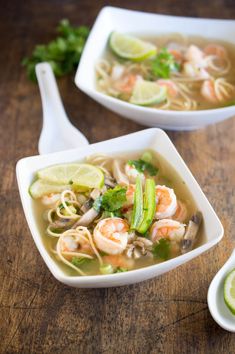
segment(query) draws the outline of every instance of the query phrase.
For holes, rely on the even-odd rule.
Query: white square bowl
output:
[[[94,144],[73,150],[38,156],[24,158],[19,161],[16,168],[18,185],[22,203],[27,222],[36,245],[41,255],[54,277],[63,283],[71,286],[92,288],[118,286],[134,283],[149,279],[164,273],[192,259],[207,250],[220,241],[223,235],[223,229],[222,225],[209,202],[167,135],[160,129],[152,128],[117,138]],[[124,273],[120,273],[108,275],[84,276],[67,276],[60,268],[53,259],[45,247],[37,224],[32,206],[32,200],[28,192],[29,186],[38,170],[54,164],[65,163],[81,160],[87,156],[94,153],[106,153],[108,154],[125,152],[126,151],[130,152],[145,149],[152,149],[162,155],[174,168],[180,175],[190,190],[197,205],[203,214],[203,231],[204,235],[202,245],[185,254],[169,260],[162,263]]]
[[[235,114],[235,106],[214,109],[195,111],[166,111],[148,107],[143,107],[128,103],[99,92],[96,87],[95,64],[103,55],[107,47],[108,39],[111,32],[115,31],[143,36],[163,34],[180,33],[187,35],[194,35],[212,39],[224,40],[229,42],[235,44],[235,20],[229,20],[205,19],[168,16],[141,12],[128,10],[112,7],[104,7],[99,14],[95,22],[88,39],[85,47],[76,73],[75,80],[76,85],[85,93],[104,106],[124,117],[131,119],[143,125],[159,127],[164,129],[179,130],[188,130],[197,129],[210,124],[225,120]]]

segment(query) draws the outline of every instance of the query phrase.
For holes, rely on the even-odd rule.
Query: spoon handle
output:
[[[43,110],[43,129],[47,128],[51,129],[53,125],[57,126],[68,122],[68,119],[64,109],[56,82],[54,74],[51,67],[49,63],[45,62],[44,63],[40,63],[36,65],[36,74],[39,86],[42,104]]]

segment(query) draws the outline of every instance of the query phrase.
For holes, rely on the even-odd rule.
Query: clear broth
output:
[[[198,208],[189,190],[184,181],[171,165],[159,154],[149,149],[153,155],[153,163],[159,170],[155,180],[156,184],[166,185],[168,187],[173,188],[178,199],[179,199],[187,205],[188,215],[186,222],[187,223],[191,217],[198,209]],[[43,243],[50,256],[63,271],[66,275],[73,276],[78,276],[77,272],[67,266],[58,260],[56,255],[53,254],[51,250],[56,248],[57,238],[50,237],[46,233],[46,229],[48,224],[43,218],[43,214],[47,208],[38,200],[32,201],[35,218],[37,222],[39,231],[41,235]],[[90,275],[100,274],[99,269],[99,263],[97,259],[85,265],[81,265],[81,269]],[[162,261],[142,257],[139,259],[135,260],[135,264],[133,269],[141,268],[159,263],[162,263]],[[116,155],[126,161],[130,159],[139,159],[142,153],[138,151],[133,153],[123,153]],[[199,231],[198,239],[195,247],[198,247],[202,243],[204,238],[203,225],[202,225]],[[174,258],[180,254],[170,256]],[[79,163],[83,161],[75,161]]]

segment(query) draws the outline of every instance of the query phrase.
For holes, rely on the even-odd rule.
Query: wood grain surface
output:
[[[2,225],[0,231],[0,353],[119,353],[207,353],[235,354],[235,335],[220,329],[210,316],[206,299],[208,287],[212,278],[228,257],[235,244],[235,119],[194,132],[167,132],[200,184],[221,219],[225,229],[225,235],[220,244],[201,256],[163,276],[136,285],[109,289],[75,289],[67,287],[55,280],[46,267],[35,246],[26,223],[20,201],[15,176],[15,164],[19,158],[36,154],[42,114],[38,88],[26,79],[25,73],[20,64],[22,57],[30,53],[35,44],[46,42],[53,38],[56,25],[61,18],[68,18],[75,24],[92,25],[100,9],[108,3],[100,0],[93,1],[59,0],[11,1],[2,1],[0,15],[0,164],[1,171],[0,204]],[[74,125],[86,135],[91,143],[140,130],[144,128],[107,110],[77,90],[71,76],[60,80],[59,85],[66,109]],[[109,5],[157,13],[202,17],[235,18],[235,0],[193,1],[182,0],[146,1],[127,1],[110,1]]]

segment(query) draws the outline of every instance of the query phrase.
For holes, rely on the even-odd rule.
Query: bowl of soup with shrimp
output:
[[[77,71],[75,82],[80,89],[108,108],[125,117],[136,121],[144,125],[157,126],[167,129],[186,130],[194,129],[229,118],[235,114],[235,69],[234,65],[235,53],[235,43],[230,34],[235,30],[235,21],[185,18],[151,14],[107,7],[102,10],[95,23],[88,40]]]
[[[223,228],[211,206],[165,133],[157,128],[143,131],[74,150],[42,156],[31,157],[20,160],[17,165],[17,177],[24,210],[31,232],[39,251],[53,275],[65,284],[78,287],[99,287],[125,285],[148,279],[163,273],[193,258],[211,247],[220,240],[223,234]],[[125,145],[128,149],[124,150]]]

